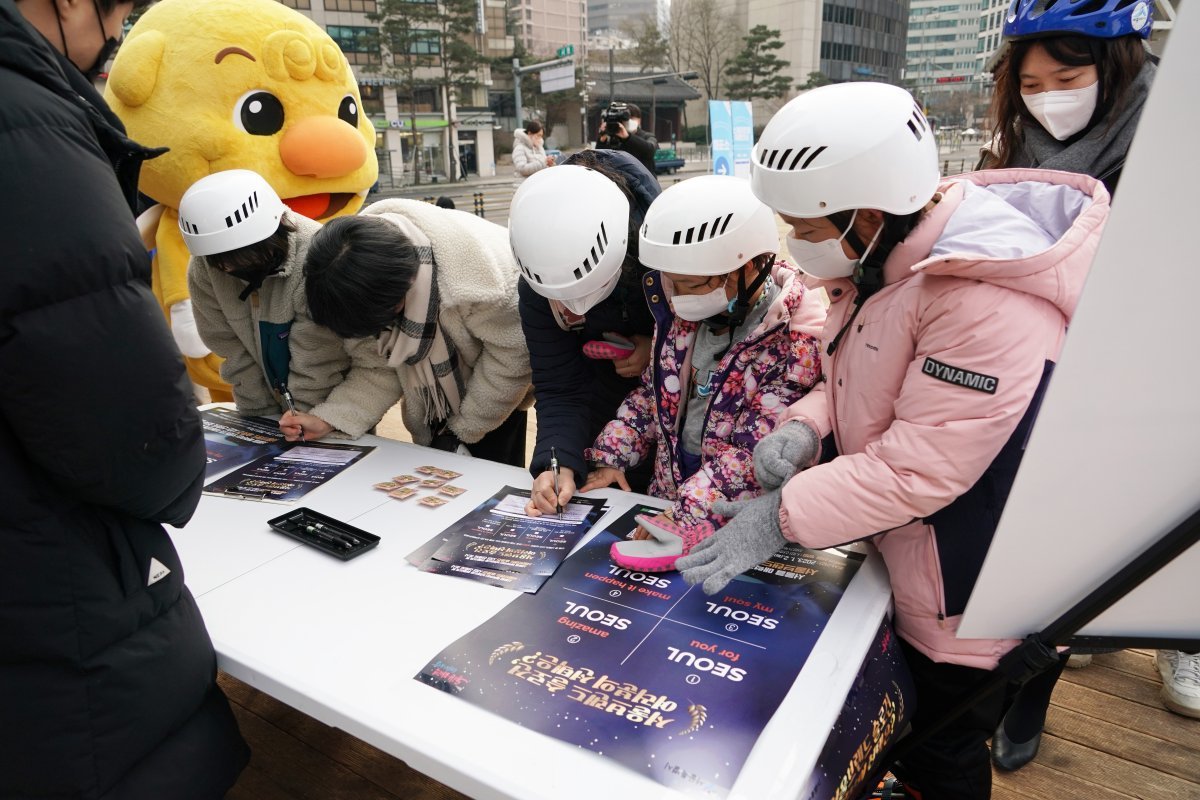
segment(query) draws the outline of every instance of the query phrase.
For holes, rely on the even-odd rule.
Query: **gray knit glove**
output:
[[[819,441],[815,432],[805,422],[789,421],[759,441],[753,452],[754,473],[759,485],[765,490],[777,489],[797,472],[810,464],[815,458]]]
[[[769,558],[787,542],[780,529],[779,517],[781,490],[775,489],[758,498],[734,502],[720,501],[713,506],[714,513],[731,519],[726,525],[710,537],[695,545],[687,556],[678,559],[675,566],[689,585],[701,584],[704,592],[711,595],[725,587],[733,578]]]

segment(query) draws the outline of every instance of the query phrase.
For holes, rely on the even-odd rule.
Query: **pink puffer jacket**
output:
[[[932,659],[990,670],[1015,641],[958,639],[955,632],[998,522],[1042,396],[1099,241],[1110,206],[1103,184],[1085,175],[1033,170],[996,170],[955,177],[940,186],[941,199],[884,263],[884,287],[866,301],[830,355],[829,345],[851,318],[857,289],[849,280],[823,282],[832,303],[821,339],[825,383],[789,408],[787,418],[807,421],[824,439],[822,463],[798,474],[784,487],[780,518],[785,536],[808,547],[823,548],[871,536],[888,565],[895,598],[897,632]]]

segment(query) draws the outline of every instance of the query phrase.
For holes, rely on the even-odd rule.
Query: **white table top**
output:
[[[323,722],[346,731],[407,762],[412,767],[472,797],[487,798],[680,798],[685,796],[597,754],[542,735],[412,679],[434,655],[518,597],[518,593],[467,580],[421,572],[406,561],[405,556],[504,486],[527,487],[531,480],[524,470],[369,436],[358,441],[378,449],[297,504],[285,505],[205,496],[195,517],[184,530],[170,530],[183,560],[188,584],[198,600],[224,671]],[[891,599],[883,562],[873,553],[859,570],[784,701],[755,746],[730,796],[751,799],[796,796],[812,769]],[[377,548],[345,563],[271,530],[265,521],[300,505],[328,514],[383,537]],[[425,463],[463,472],[453,483],[469,490],[437,510],[391,499],[371,486]],[[647,498],[610,489],[596,493],[610,499],[609,521]]]

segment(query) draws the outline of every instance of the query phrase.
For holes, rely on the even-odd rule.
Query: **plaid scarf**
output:
[[[410,241],[418,254],[419,264],[414,282],[406,294],[404,306],[396,324],[381,334],[378,343],[379,351],[400,374],[404,387],[415,386],[424,405],[425,421],[437,435],[441,424],[451,416],[458,413],[469,374],[469,368],[461,364],[454,343],[443,334],[439,325],[440,299],[437,278],[437,268],[431,242],[424,232],[404,216],[393,212],[377,215],[396,225]]]

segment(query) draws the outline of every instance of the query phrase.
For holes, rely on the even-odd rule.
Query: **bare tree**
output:
[[[727,64],[736,52],[740,43],[733,14],[723,9],[719,0],[673,0],[668,28],[668,61],[676,71],[692,70],[697,72],[707,99],[718,99]]]
[[[646,13],[622,23],[620,30],[623,36],[634,43],[633,48],[617,51],[618,62],[638,65],[640,73],[660,71],[668,62],[668,44],[653,15]]]

